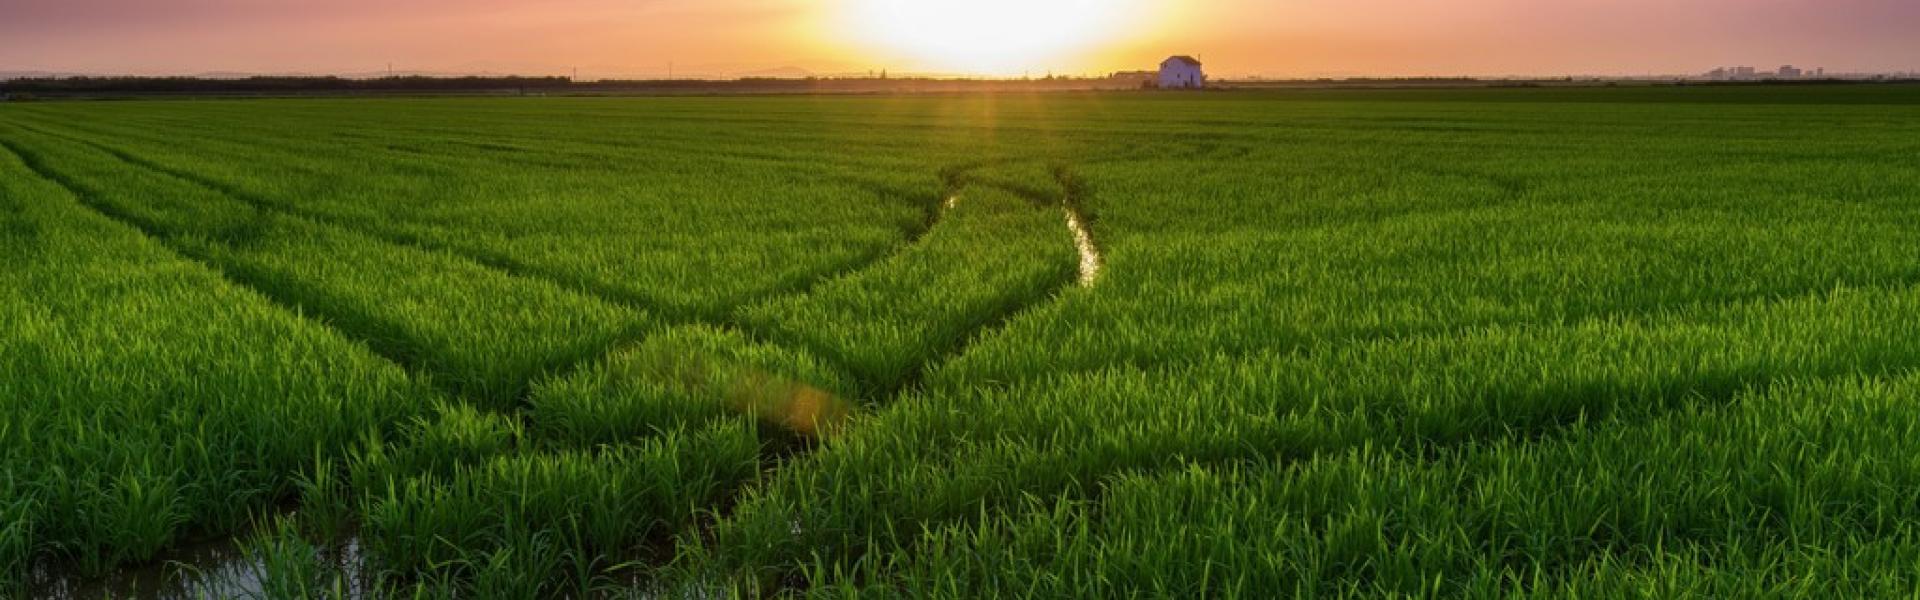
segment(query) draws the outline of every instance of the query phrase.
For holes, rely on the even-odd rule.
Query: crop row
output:
[[[158,132],[112,122],[91,125],[81,135],[156,166],[314,220],[345,225],[387,239],[455,253],[489,264],[511,268],[601,295],[637,302],[670,319],[722,319],[735,307],[767,296],[796,291],[822,274],[848,270],[873,259],[921,225],[921,205],[934,203],[931,175],[923,175],[928,197],[904,202],[883,194],[913,187],[911,182],[859,181],[808,172],[804,158],[774,165],[721,163],[711,153],[665,146],[598,159],[605,165],[578,159],[543,167],[507,164],[500,156],[467,150],[427,155],[398,152],[386,147],[406,140],[356,141],[313,130],[300,137],[214,131]]]
[[[1704,399],[1682,402],[1672,413],[1644,423],[1579,424],[1547,440],[1505,439],[1459,447],[1424,460],[1366,445],[1307,461],[1188,468],[1118,476],[1107,483],[1098,502],[1037,498],[978,523],[930,526],[915,551],[863,563],[857,572],[812,574],[847,595],[860,591],[965,597],[1012,589],[1046,597],[1104,597],[1130,595],[1251,597],[1277,592],[1301,596],[1376,597],[1380,595],[1750,597],[1783,596],[1893,597],[1907,594],[1920,579],[1914,568],[1920,466],[1913,457],[1920,423],[1910,405],[1920,382],[1910,375],[1887,381],[1869,378],[1795,379],[1738,393],[1725,407]]]
[[[696,326],[663,330],[627,304],[499,266],[453,248],[437,250],[389,230],[347,226],[355,221],[186,167],[196,165],[117,138],[107,143],[34,125],[6,128],[6,144],[23,158],[24,172],[97,212],[164,244],[155,253],[186,255],[230,279],[358,340],[459,400],[475,400],[501,417],[437,399],[414,419],[391,419],[323,449],[318,459],[286,464],[270,474],[283,499],[291,485],[301,497],[299,528],[334,535],[358,526],[361,547],[388,585],[479,585],[550,592],[559,580],[591,588],[632,567],[618,558],[644,551],[754,474],[767,442],[737,419],[742,414],[802,435],[820,435],[853,413],[852,397],[871,392],[878,377],[857,383],[804,353],[756,343],[727,330]],[[1058,209],[984,187],[967,193],[966,208],[946,211],[926,235],[872,269],[829,280],[791,307],[836,305],[835,298],[880,285],[925,290],[916,319],[957,324],[885,357],[898,366],[885,377],[897,380],[965,337],[967,330],[1049,292],[1072,266],[1066,232],[1058,227]],[[900,330],[902,320],[890,314],[850,313],[833,320],[848,331]],[[186,515],[156,532],[159,540],[178,541],[181,528],[219,532],[238,523]],[[768,330],[799,330],[777,305],[754,318]],[[151,556],[163,541],[136,552],[111,556],[90,571]],[[596,362],[586,358],[647,332],[655,333]],[[987,237],[1003,226],[1024,227],[1025,238]],[[48,545],[24,543],[19,560],[48,553]],[[516,493],[528,497],[510,504],[473,504]],[[861,344],[827,335],[822,343],[857,350]],[[580,530],[555,523],[611,518]],[[576,363],[586,367],[557,379],[547,375]],[[576,494],[609,489],[603,503]],[[996,278],[1032,283],[999,290]],[[260,501],[231,504],[260,511]],[[962,282],[977,290],[956,298]],[[518,513],[537,504],[547,513]]]
[[[951,389],[903,400],[755,490],[717,531],[710,558],[724,568],[757,573],[807,566],[830,573],[870,560],[883,561],[914,553],[923,531],[1013,509],[1027,498],[1089,498],[1099,495],[1106,479],[1120,474],[1264,460],[1307,459],[1371,447],[1406,453],[1491,439],[1537,437],[1577,423],[1654,418],[1694,403],[1726,403],[1745,391],[1783,380],[1897,373],[1920,367],[1920,346],[1903,332],[1876,326],[1920,309],[1913,287],[1840,291],[1801,298],[1747,303],[1659,318],[1594,320],[1571,325],[1490,327],[1465,334],[1318,346],[1299,353],[1210,358],[1183,365],[1148,369],[1124,368],[1044,377],[1001,388]]]
[[[528,383],[542,373],[590,358],[615,341],[635,334],[648,323],[644,314],[544,282],[514,277],[449,254],[381,244],[372,238],[247,203],[210,188],[138,166],[89,147],[11,130],[9,135],[28,162],[47,175],[70,186],[83,202],[135,225],[182,252],[213,264],[234,278],[351,333],[395,360],[428,374],[453,393],[504,408],[517,401]]]
[[[120,563],[145,560],[174,542],[239,526],[257,511],[293,494],[290,475],[320,457],[338,457],[353,440],[393,429],[405,418],[425,412],[431,394],[406,378],[405,372],[342,335],[307,322],[259,294],[225,283],[219,274],[166,252],[156,242],[83,208],[66,190],[38,176],[12,152],[0,156],[0,230],[6,293],[0,300],[0,389],[8,415],[0,429],[3,526],[0,530],[0,576],[8,587],[22,582],[37,558],[52,556],[81,574],[97,574]]]
[[[447,594],[594,595],[636,586],[683,586],[690,595],[761,591],[888,595],[1180,595],[1810,592],[1808,573],[1861,593],[1899,589],[1911,576],[1909,398],[1920,349],[1906,330],[1916,305],[1915,173],[1895,158],[1920,149],[1901,108],[1883,105],[1667,104],[1637,93],[1524,103],[1497,92],[1326,98],[1285,95],[324,101],[40,105],[0,114],[0,140],[86,205],[149,234],[138,255],[182,266],[305,331],[360,342],[426,381],[405,407],[252,475],[301,500],[299,514],[267,530],[253,550],[285,590],[340,586],[344,576],[298,558],[354,528],[382,590]],[[1092,285],[1075,287],[1063,203],[1091,226],[1106,266]],[[33,519],[0,535],[0,557],[66,556]],[[45,514],[47,497],[6,487],[0,513]],[[85,369],[20,362],[13,371],[61,381]],[[235,518],[189,514],[193,526],[231,531]],[[179,330],[150,330],[145,343],[202,338]],[[18,248],[76,243],[12,233]],[[22,184],[51,199],[67,193],[44,181]],[[36,463],[93,474],[85,462]],[[76,328],[119,321],[75,316]]]

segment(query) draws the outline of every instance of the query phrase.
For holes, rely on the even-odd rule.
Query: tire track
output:
[[[774,294],[727,309],[707,312],[662,312],[665,305],[588,278],[560,275],[496,253],[479,252],[401,234],[350,225],[342,219],[311,210],[300,209],[251,194],[228,183],[198,173],[170,167],[116,147],[74,135],[16,123],[23,129],[89,147],[129,164],[227,196],[265,213],[271,213],[340,231],[362,235],[395,246],[450,255],[511,277],[545,284],[642,311],[659,325],[612,341],[599,351],[554,366],[548,373],[557,376],[577,372],[660,331],[682,326],[705,326],[739,333],[752,342],[795,348],[814,356],[842,373],[852,373],[837,353],[828,348],[771,332],[733,317],[746,307],[790,296],[806,296],[830,281],[853,276],[914,247],[942,221],[946,207],[952,207],[961,190],[970,184],[966,172],[1011,161],[989,161],[941,170],[943,200],[921,201],[926,208],[926,223],[890,249],[880,251],[843,269],[816,277],[796,291]],[[861,401],[877,405],[899,395],[900,390],[920,380],[918,368],[906,382],[870,382],[866,389],[884,391]],[[410,372],[426,374],[402,347],[382,343],[382,354],[410,368]],[[94,202],[89,207],[129,224],[138,224],[134,218]],[[228,271],[228,279],[245,282],[248,287],[264,293],[263,284]],[[520,405],[527,403],[534,382],[528,381],[519,394]],[[162,239],[163,232],[146,225],[139,228],[151,237]],[[996,327],[1008,315],[997,315],[978,329]],[[184,255],[189,251],[167,242],[166,246]],[[290,307],[283,297],[271,296],[277,303]],[[369,336],[362,339],[372,345],[379,337]],[[209,264],[207,257],[192,255],[197,261]],[[958,342],[963,345],[974,336],[970,333]],[[68,184],[68,189],[78,194],[78,189]],[[450,388],[441,388],[458,397]]]
[[[565,363],[550,371],[556,374],[575,372],[664,328],[698,325],[738,332],[754,342],[795,347],[832,363],[843,363],[830,349],[773,334],[732,317],[742,308],[784,297],[810,295],[827,282],[856,275],[915,246],[940,224],[945,212],[956,206],[965,187],[983,184],[973,181],[972,173],[983,168],[1016,164],[1018,160],[988,160],[941,168],[942,200],[924,202],[927,223],[891,249],[877,252],[844,268],[813,278],[795,291],[770,294],[727,310],[685,313],[663,310],[663,304],[589,278],[558,274],[497,253],[478,252],[412,236],[350,225],[340,218],[262,198],[215,178],[161,164],[130,152],[100,142],[42,128],[20,125],[24,129],[74,142],[108,154],[127,163],[225,195],[260,210],[418,250],[450,254],[511,277],[543,283],[645,312],[659,321],[659,327],[612,342],[598,352]],[[903,381],[874,383],[868,389],[882,390],[870,400],[877,403],[898,397],[904,390],[918,388],[928,366],[944,363],[959,355],[986,332],[1000,328],[1014,317],[1050,302],[1066,286],[1064,281],[1049,293],[989,318],[956,341],[951,349],[928,358]],[[1065,193],[1059,201],[1079,254],[1078,281],[1083,287],[1094,284],[1103,265],[1097,246],[1078,205],[1085,188],[1062,166],[1053,170]],[[135,224],[135,218],[93,201],[88,207],[126,223]],[[1034,190],[993,186],[1040,203]],[[387,348],[383,354],[398,359],[407,354],[396,348]],[[151,237],[159,237],[149,223],[140,228]],[[78,189],[63,180],[62,184],[78,195]],[[177,252],[186,253],[185,249],[168,243]],[[258,290],[261,286],[251,282],[246,286]],[[408,360],[395,360],[403,364],[418,364]],[[193,257],[206,264],[206,256]],[[846,373],[843,364],[832,364]]]
[[[656,313],[634,304],[580,290],[555,280],[529,275],[477,257],[420,244],[405,243],[394,238],[308,216],[307,211],[292,210],[233,191],[197,175],[160,166],[133,155],[93,142],[22,125],[24,129],[86,146],[109,155],[129,165],[211,191],[251,206],[260,215],[272,215],[339,232],[361,236],[407,249],[450,256],[504,276],[568,290],[592,298],[641,311],[639,325],[656,317]],[[139,230],[173,251],[222,272],[226,278],[255,291],[281,305],[295,311],[331,315],[352,323],[379,322],[369,315],[352,312],[340,312],[337,307],[309,305],[276,290],[284,286],[303,287],[306,282],[288,281],[279,286],[244,269],[217,267],[211,256],[173,242],[166,229],[93,198],[82,190],[83,185],[52,170],[36,157],[30,166],[43,177],[60,184],[89,208]],[[433,362],[407,343],[395,341],[396,336],[365,330],[349,337],[360,341],[432,384],[451,398],[464,398],[468,395],[433,375],[443,375],[423,366]],[[568,373],[607,354],[607,348],[574,358],[565,357],[544,369],[549,374]],[[535,381],[523,382],[512,395],[517,403],[524,405]],[[652,329],[640,326],[639,333],[619,336],[610,348],[639,339]],[[332,330],[348,332],[335,323],[326,323]],[[212,242],[226,247],[234,244],[225,240]],[[12,150],[24,157],[17,147]]]
[[[178,243],[163,227],[96,198],[80,183],[50,168],[40,156],[1,138],[0,145],[15,155],[38,176],[60,186],[84,208],[138,232],[169,251],[198,264],[233,285],[244,288],[309,321],[357,342],[451,397],[460,397],[459,391],[433,384],[438,380],[403,348],[384,342],[382,336],[362,336],[326,321],[304,316],[310,312],[324,316],[334,308],[305,306],[273,291],[278,288],[244,271],[225,268],[208,254]],[[503,257],[457,252],[419,240],[352,227],[309,211],[293,209],[251,195],[211,178],[161,165],[131,153],[95,142],[25,126],[29,130],[101,151],[130,166],[140,168],[230,197],[265,213],[276,214],[344,232],[359,234],[397,246],[451,254],[508,276],[545,282],[617,303],[632,305],[637,299],[589,281],[567,281]],[[946,211],[954,207],[967,184],[958,176],[945,178],[944,200],[929,201],[927,224],[910,235],[905,242],[837,275],[818,278],[800,294],[812,293],[814,287],[826,280],[853,275],[888,257],[915,246],[941,223]],[[925,366],[937,364],[965,350],[970,341],[999,326],[1008,319],[1042,305],[1070,283],[1064,281],[1051,292],[1019,304],[1014,310],[998,315],[970,331],[952,351],[928,358],[913,378],[897,383],[885,397],[897,398],[903,389],[914,387]],[[751,338],[760,338],[752,329],[726,319],[710,322],[695,318],[682,318],[678,324],[705,324],[723,329],[737,330]],[[1068,208],[1069,228],[1076,228],[1076,240],[1091,245],[1078,215]],[[788,459],[810,451],[810,444],[799,444],[776,454]],[[555,372],[566,372],[581,368],[578,363]],[[626,340],[609,346],[609,352],[632,340]],[[722,503],[716,514],[724,514],[726,503]]]
[[[978,342],[1004,329],[1008,324],[1022,316],[1042,310],[1058,301],[1062,293],[1071,286],[1092,287],[1098,280],[1104,261],[1080,206],[1090,193],[1088,187],[1066,165],[1054,165],[1049,171],[1060,188],[1059,203],[1069,232],[1073,238],[1078,256],[1077,277],[1055,283],[1045,292],[989,317],[951,343],[947,349],[926,358],[902,380],[883,387],[883,398],[896,401],[902,396],[924,390],[926,378],[931,371],[962,356]],[[944,207],[950,210],[957,204],[960,192],[970,185],[985,185],[1023,197],[1038,205],[1052,204],[1054,200],[1036,196],[1041,193],[1034,190],[974,181],[970,174],[982,168],[1018,163],[1010,161],[988,161],[943,169],[942,177],[952,192]]]
[[[365,336],[341,328],[327,320],[313,318],[310,314],[327,315],[325,310],[313,310],[270,291],[271,287],[238,272],[221,267],[209,257],[177,243],[162,229],[99,200],[85,190],[75,181],[47,167],[40,156],[19,146],[13,141],[0,138],[0,146],[17,158],[37,176],[62,188],[83,208],[139,233],[160,247],[207,270],[227,283],[255,294],[308,323],[359,343],[374,354],[390,362],[447,397],[459,398],[461,394],[440,382],[405,350],[395,346],[379,336]]]
[[[739,333],[756,342],[769,342],[764,333],[730,317],[738,307],[714,311],[676,311],[662,303],[586,277],[564,275],[533,266],[500,253],[481,252],[407,235],[349,225],[342,219],[314,211],[295,208],[254,195],[224,182],[199,174],[166,166],[120,149],[93,141],[21,124],[24,129],[83,145],[108,154],[131,165],[180,180],[240,201],[260,211],[297,219],[319,226],[365,236],[394,246],[450,255],[513,278],[549,285],[610,303],[638,310],[647,318],[657,322],[657,327],[644,328],[637,334],[618,338],[596,352],[555,366],[550,372],[556,375],[575,372],[592,364],[659,331],[675,327],[701,325]],[[855,273],[886,257],[889,253],[881,252],[866,261],[858,261],[846,273]],[[837,275],[830,274],[814,278],[806,287],[806,291]],[[800,349],[824,358],[829,356],[819,349],[802,345]],[[534,383],[528,381],[520,399],[523,404]],[[786,295],[774,294],[771,299]]]
[[[77,205],[140,233],[157,245],[204,268],[230,284],[249,291],[306,320],[355,341],[451,398],[462,397],[460,390],[444,386],[407,345],[353,328],[344,329],[326,318],[339,307],[311,306],[279,293],[282,286],[241,269],[231,269],[206,251],[183,244],[165,227],[86,192],[88,186],[50,167],[41,156],[9,140],[0,139],[0,144],[37,175],[61,187],[75,199]],[[447,254],[510,277],[542,282],[614,303],[648,309],[642,299],[593,281],[557,276],[503,256],[461,251],[415,238],[354,226],[317,212],[290,207],[254,195],[225,182],[204,175],[168,166],[110,145],[36,127],[18,125],[53,141],[62,141],[99,151],[125,164],[228,197],[267,215],[271,214],[405,248]],[[813,279],[798,295],[810,294],[820,283],[856,274],[918,244],[941,223],[946,211],[954,206],[965,185],[963,176],[944,176],[942,193],[923,202],[927,213],[925,225],[910,232],[903,242],[839,272]],[[756,341],[767,341],[755,329],[728,318],[682,317],[662,319],[665,327],[702,324],[725,330],[737,331]],[[812,444],[797,440],[782,444],[775,439],[766,456],[777,458],[770,469],[811,450]],[[636,339],[622,339],[611,344],[601,352],[551,371],[556,374],[575,371]],[[967,335],[992,327],[1008,315],[999,315]],[[349,323],[369,323],[369,319],[341,315]],[[730,502],[721,502],[716,509],[722,515]],[[815,350],[811,353],[823,359],[832,355]],[[1044,300],[1020,303],[1022,309]],[[899,396],[893,390],[886,397]]]

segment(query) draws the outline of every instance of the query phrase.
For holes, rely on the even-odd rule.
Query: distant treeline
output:
[[[75,77],[18,78],[0,83],[0,99],[25,100],[39,98],[139,96],[144,95],[298,95],[414,93],[437,94],[496,93],[547,94],[571,93],[588,94],[645,93],[696,94],[761,93],[851,93],[1113,89],[1113,80],[1103,78],[1049,77],[1013,80],[981,79],[945,79],[918,77],[822,77],[788,78],[751,77],[731,80],[692,79],[575,81],[566,77],[453,77],[403,76],[360,79],[331,76],[263,76],[234,78],[164,77]]]
[[[24,78],[0,82],[0,93],[77,94],[121,93],[277,93],[380,91],[451,91],[497,89],[551,89],[568,87],[572,82],[566,77],[532,77],[516,76],[494,77],[448,77],[402,76],[362,79],[353,79],[330,76],[260,76],[228,79],[185,77],[101,77],[80,76],[55,78]]]
[[[281,95],[480,94],[626,94],[956,93],[971,92],[1074,91],[1140,89],[1138,79],[1061,77],[1051,76],[1040,78],[1002,79],[954,79],[915,77],[821,77],[787,78],[751,77],[728,80],[696,79],[575,81],[566,77],[486,76],[401,76],[370,78],[349,78],[333,76],[258,76],[238,78],[167,77],[34,77],[0,81],[0,100],[30,100],[42,98],[98,98],[152,95],[268,96]],[[1814,85],[1898,82],[1893,78],[1796,80],[1710,81],[1675,79],[1610,80],[1599,78],[1558,78],[1531,80],[1481,79],[1457,77],[1355,77],[1340,79],[1215,79],[1211,88],[1228,89],[1448,87],[1535,87],[1645,85],[1745,86],[1750,85]]]

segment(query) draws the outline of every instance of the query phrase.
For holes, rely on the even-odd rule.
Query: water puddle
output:
[[[1067,226],[1072,232],[1079,256],[1079,283],[1084,287],[1093,286],[1103,266],[1103,260],[1097,247],[1093,242],[1090,232],[1077,210],[1069,206],[1064,209]]]
[[[242,597],[259,593],[257,571],[251,568],[234,539],[219,539],[176,547],[147,564],[124,567],[99,578],[82,578],[58,572],[43,565],[36,567],[34,574],[33,597],[51,600],[74,600],[104,598],[141,598],[165,600],[211,597],[223,598]],[[232,587],[206,585],[203,580],[234,583]]]
[[[237,538],[224,538],[175,547],[148,564],[127,566],[99,578],[80,578],[41,566],[34,570],[31,597],[46,600],[90,600],[104,598],[159,600],[198,600],[206,598],[266,598],[264,557],[243,551]],[[370,598],[360,576],[362,559],[357,538],[350,538],[343,543],[322,549],[313,557],[314,567],[342,575],[347,598]]]

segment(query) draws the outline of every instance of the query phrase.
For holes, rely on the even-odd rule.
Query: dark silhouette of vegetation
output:
[[[565,77],[495,76],[397,76],[362,79],[333,76],[259,76],[236,78],[102,76],[41,77],[0,80],[0,101],[176,95],[270,96],[275,95],[486,94],[819,94],[1069,91],[1153,89],[1151,74],[1130,74],[1126,76],[1078,77],[1049,74],[1045,77],[1005,79],[944,78],[920,76],[810,76],[801,78],[747,77],[736,79],[640,79],[580,81]],[[1745,82],[1670,80],[1611,80],[1600,78],[1518,79],[1483,79],[1452,77],[1356,77],[1339,79],[1214,79],[1216,89],[1427,87],[1439,88],[1498,87],[1609,87],[1614,85],[1681,86],[1808,86],[1909,82],[1896,78],[1795,80],[1760,80]]]
[[[566,88],[572,83],[569,78],[512,76],[494,77],[448,77],[400,76],[369,79],[354,79],[331,76],[262,76],[228,79],[185,77],[102,77],[81,76],[60,78],[26,78],[0,82],[0,93],[15,94],[184,93],[268,93],[491,90],[496,89],[541,90]]]

